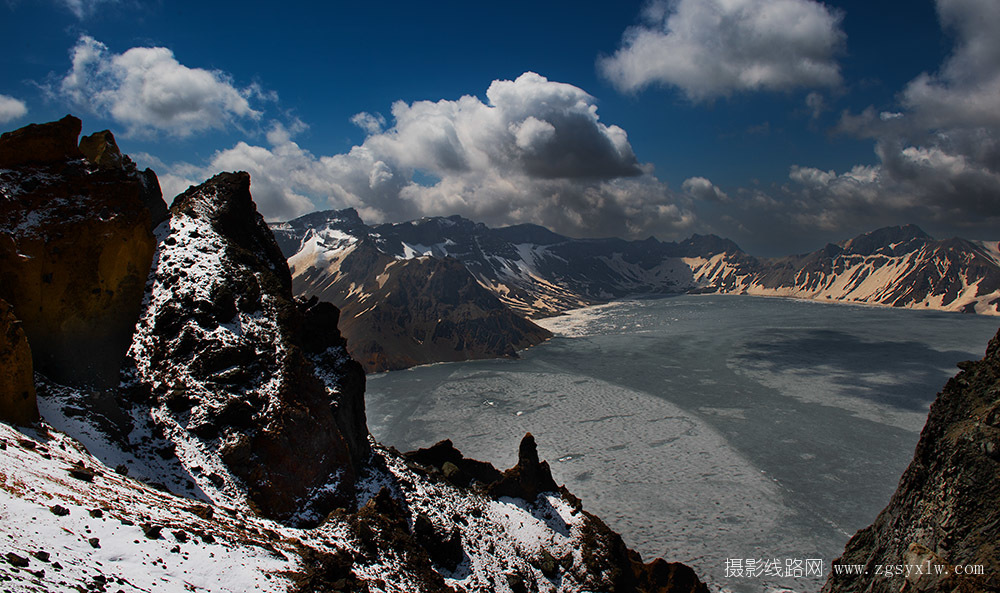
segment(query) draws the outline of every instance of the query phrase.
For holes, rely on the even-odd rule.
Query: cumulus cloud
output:
[[[692,101],[707,100],[740,91],[781,90],[803,87],[827,87],[839,85],[842,77],[835,57],[844,44],[845,36],[840,27],[842,15],[813,0],[655,0],[644,12],[644,23],[625,31],[621,46],[613,55],[599,59],[598,66],[603,75],[622,91],[633,92],[654,84],[679,87]]]
[[[377,134],[382,132],[386,122],[384,116],[378,113],[374,114],[366,112],[360,112],[351,117],[351,122],[369,134]]]
[[[0,123],[6,123],[17,119],[27,114],[27,108],[24,102],[9,96],[0,94]]]
[[[169,49],[161,47],[137,47],[120,54],[112,53],[106,45],[88,36],[82,36],[71,52],[73,66],[60,81],[58,91],[78,106],[111,118],[126,126],[129,134],[147,134],[157,129],[182,138],[211,128],[221,128],[240,119],[257,120],[262,113],[251,108],[248,97],[262,95],[260,88],[237,89],[227,75],[220,72],[188,67],[179,63]]]
[[[251,172],[254,193],[263,214],[270,218],[287,218],[310,208],[309,196],[325,207],[356,207],[369,221],[396,220],[431,215],[459,214],[494,225],[534,222],[574,236],[649,235],[673,236],[695,222],[685,197],[674,193],[651,174],[649,167],[638,162],[624,129],[600,121],[594,98],[581,89],[528,72],[513,80],[495,80],[486,92],[487,102],[468,95],[455,100],[396,102],[392,107],[392,127],[373,126],[363,143],[340,155],[316,156],[303,149],[287,135],[269,134],[268,148],[241,143],[214,156],[208,169],[245,169]],[[362,115],[359,122],[372,122]]]
[[[937,9],[943,26],[955,34],[956,45],[952,53],[936,74],[923,73],[908,84],[902,94],[902,103],[924,125],[929,127],[984,126],[995,129],[1000,127],[1000,34],[1000,11],[993,0],[938,0]]]
[[[716,186],[709,180],[703,177],[693,177],[685,180],[682,184],[682,190],[696,199],[712,202],[729,202],[729,196],[722,190]]]
[[[937,72],[920,74],[901,89],[897,104],[881,110],[871,105],[860,113],[843,113],[838,128],[841,132],[875,140],[876,166],[859,166],[845,173],[795,166],[790,171],[792,202],[803,220],[829,225],[846,224],[851,220],[875,220],[916,221],[953,233],[965,233],[990,239],[1000,225],[1000,36],[1000,14],[991,0],[938,0],[937,7],[942,26],[954,33],[955,44],[952,51]]]

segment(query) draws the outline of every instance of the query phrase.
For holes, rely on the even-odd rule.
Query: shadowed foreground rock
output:
[[[837,574],[836,566],[823,589],[825,593],[861,593],[935,592],[982,593],[1000,591],[1000,454],[1000,337],[1000,333],[990,343],[982,361],[960,363],[961,372],[949,381],[932,406],[912,460],[891,500],[872,525],[858,532],[848,543],[843,554],[834,564],[861,566],[862,575]],[[879,566],[903,567],[889,576],[875,574]],[[978,574],[965,574],[967,567]],[[907,565],[923,568],[905,570]]]

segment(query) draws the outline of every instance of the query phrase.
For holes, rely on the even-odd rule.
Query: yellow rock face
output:
[[[59,383],[100,387],[117,385],[119,369],[139,314],[145,283],[155,248],[148,203],[162,200],[157,189],[132,166],[126,168],[110,133],[95,134],[88,148],[100,155],[100,164],[81,158],[81,152],[63,157],[52,150],[39,150],[35,157],[13,150],[18,147],[75,145],[80,123],[67,121],[25,128],[0,137],[0,149],[13,142],[18,145],[0,154],[15,153],[21,162],[13,164],[0,159],[0,189],[4,194],[0,204],[0,296],[13,306],[31,345],[35,369]]]
[[[56,222],[42,235],[3,238],[0,242],[0,290],[15,306],[33,346],[38,370],[56,380],[76,384],[116,384],[119,367],[139,312],[145,280],[155,246],[146,217],[119,213],[104,220],[81,220]]]
[[[0,373],[0,420],[16,424],[27,424],[38,420],[39,415],[36,402],[31,351],[20,322],[13,313],[10,306],[6,301],[0,300],[0,368],[4,371]]]

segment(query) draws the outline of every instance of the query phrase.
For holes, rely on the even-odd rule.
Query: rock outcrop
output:
[[[621,537],[596,516],[583,510],[581,501],[553,480],[547,462],[539,460],[535,440],[530,432],[520,441],[517,464],[501,473],[490,464],[464,458],[450,441],[442,441],[431,447],[403,454],[411,469],[460,488],[469,488],[496,501],[500,505],[515,504],[544,519],[547,526],[570,534],[575,552],[568,556],[560,547],[542,548],[529,560],[530,569],[509,572],[506,584],[512,591],[541,591],[543,579],[555,582],[573,581],[585,591],[608,591],[638,593],[709,593],[707,588],[688,565],[658,559],[644,564],[640,555],[627,547]],[[458,543],[458,557],[462,555],[463,534],[471,530],[474,512],[450,534],[431,526],[423,515],[411,516],[416,543],[428,551],[431,559],[444,555]],[[393,516],[406,515],[399,505],[383,504],[386,513]],[[552,512],[558,507],[569,509],[570,521],[566,524],[563,513]],[[386,499],[389,495],[383,491],[379,495]]]
[[[881,512],[872,525],[858,532],[848,543],[823,589],[824,593],[863,593],[934,592],[982,593],[1000,591],[1000,450],[1000,333],[990,343],[983,360],[960,363],[961,372],[949,381],[933,404],[913,457],[887,507]]]
[[[35,370],[65,384],[107,387],[118,384],[118,373],[140,310],[143,288],[155,248],[150,207],[163,202],[155,175],[149,170],[141,173],[118,152],[112,136],[101,157],[103,165],[87,160],[75,143],[81,129],[81,120],[69,116],[57,122],[30,126],[0,136],[0,295],[15,308],[31,344]]]
[[[152,406],[154,418],[177,447],[178,458],[189,465],[201,489],[237,503],[244,488],[251,504],[267,517],[299,523],[315,522],[351,496],[357,470],[368,450],[363,401],[364,379],[362,368],[348,357],[337,327],[338,314],[333,305],[294,301],[286,262],[251,198],[249,174],[224,172],[176,197],[168,224],[163,226],[148,289],[147,302],[129,353],[134,366],[129,374],[130,400]]]
[[[4,369],[0,375],[0,420],[16,424],[26,424],[37,421],[39,417],[37,405],[30,346],[19,322],[8,303],[0,299],[0,369]]]
[[[68,115],[59,121],[40,124],[30,124],[22,128],[0,135],[0,168],[14,168],[30,165],[42,166],[62,163],[84,157],[76,142],[82,130],[82,123],[78,118]]]
[[[503,473],[501,477],[489,487],[490,494],[494,496],[505,496],[521,498],[527,500],[533,500],[542,492],[549,492],[559,490],[552,477],[548,463],[539,460],[536,443],[532,434],[527,432],[520,443],[519,447],[517,464]]]

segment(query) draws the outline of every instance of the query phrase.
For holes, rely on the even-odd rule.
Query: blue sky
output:
[[[268,219],[285,219],[316,209],[355,207],[371,222],[458,213],[494,226],[532,221],[568,235],[679,238],[707,231],[730,237],[752,253],[771,255],[805,251],[885,225],[915,222],[936,236],[1000,239],[1000,38],[1000,1],[822,2],[811,0],[665,0],[646,2],[365,3],[143,2],[136,0],[7,0],[0,4],[0,128],[6,130],[72,113],[84,119],[84,133],[110,128],[127,154],[157,172],[167,198],[223,169],[250,170],[258,207]]]

